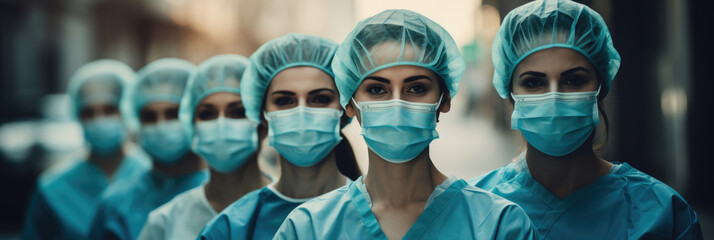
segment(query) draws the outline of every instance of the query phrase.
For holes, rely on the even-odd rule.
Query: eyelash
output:
[[[245,109],[241,108],[231,108],[233,109],[228,109],[228,112],[226,113],[226,117],[231,118],[245,118]]]
[[[204,109],[206,110],[201,110],[198,112],[197,113],[197,118],[201,120],[209,120],[217,118],[218,112],[214,109]]]
[[[373,95],[380,95],[385,94],[387,93],[386,88],[378,84],[374,84],[376,85],[368,86],[366,90],[367,90],[368,94]],[[379,91],[380,92],[375,92],[375,91]]]
[[[415,94],[418,95],[426,93],[429,89],[427,86],[420,84],[416,84],[412,86],[407,90],[407,93]],[[420,90],[413,90],[415,89],[422,89]]]
[[[583,85],[586,81],[585,79],[575,76],[571,77],[569,77],[563,80],[563,83],[569,85],[576,87]]]
[[[327,95],[321,94],[322,95],[317,95],[312,98],[312,102],[314,103],[323,104],[327,104],[331,102],[332,102],[333,98]]]
[[[545,85],[542,79],[532,77],[530,78],[526,78],[526,79],[522,81],[521,86],[526,87],[524,88],[529,88],[531,89],[540,87]],[[533,86],[533,84],[538,84],[537,86]]]
[[[288,97],[280,97],[274,100],[274,104],[280,106],[289,105],[294,103],[293,99]]]

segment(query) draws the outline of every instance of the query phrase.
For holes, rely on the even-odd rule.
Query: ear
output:
[[[345,113],[347,116],[351,118],[356,116],[355,108],[353,104],[353,101],[350,101],[345,107]]]
[[[446,113],[450,111],[451,103],[451,98],[449,93],[447,91],[443,96],[440,106],[438,110],[439,111],[443,113]]]

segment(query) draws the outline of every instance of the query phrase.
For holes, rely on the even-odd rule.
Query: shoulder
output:
[[[88,162],[81,160],[73,159],[57,163],[46,170],[39,176],[38,183],[38,187],[43,190],[50,188],[59,184],[63,184],[69,180],[67,179],[77,175],[76,172],[82,171],[85,168],[89,167]]]
[[[468,181],[469,184],[483,189],[490,190],[503,183],[505,183],[515,179],[519,172],[517,169],[516,162],[512,162],[505,166],[478,177],[475,178]]]
[[[473,186],[467,186],[462,191],[464,199],[464,203],[470,206],[466,209],[471,211],[466,214],[471,214],[471,219],[473,219],[476,226],[480,226],[493,229],[500,239],[530,239],[534,238],[535,231],[528,215],[520,206],[502,197],[480,188]]]
[[[320,223],[349,221],[344,218],[344,213],[348,208],[351,202],[349,194],[349,187],[353,183],[342,187],[308,201],[295,208],[287,217],[280,227],[275,236],[275,239],[294,239],[298,238],[311,239],[319,238],[319,234],[328,234],[335,231],[341,232],[339,226],[335,225],[330,226],[326,225],[321,225]],[[332,229],[332,227],[337,227],[337,229]]]
[[[655,178],[633,167],[626,163],[624,163],[616,170],[612,174],[625,180],[629,191],[630,195],[638,200],[659,200],[662,204],[669,203],[673,201],[684,201],[684,199],[680,196],[678,192],[666,184]]]
[[[200,186],[189,190],[178,195],[168,202],[153,210],[149,215],[149,222],[153,221],[157,221],[164,222],[171,218],[171,215],[180,211],[184,209],[190,208],[192,205],[200,203],[200,197],[204,188]]]
[[[267,189],[264,187],[248,193],[227,207],[207,222],[199,234],[199,239],[229,239],[233,237],[233,233],[232,229],[239,225],[246,224],[254,213],[254,211],[260,202],[262,197]]]
[[[150,181],[149,171],[146,171],[132,178],[128,179],[122,184],[116,184],[112,187],[107,188],[102,194],[100,204],[100,208],[112,207],[117,209],[121,208],[120,206],[128,206],[132,204],[131,200],[132,201],[135,196],[145,194],[147,191],[147,185]]]
[[[342,209],[341,205],[348,204],[351,200],[349,193],[349,185],[346,185],[327,193],[320,196],[314,198],[300,205],[291,212],[288,217],[289,218],[292,216],[301,214],[300,212],[309,216],[312,215],[317,215],[321,212],[327,212],[338,211]]]
[[[252,212],[252,208],[253,209],[260,203],[267,191],[270,191],[265,187],[252,191],[246,194],[227,207],[219,213],[219,216],[223,215],[227,217],[232,218],[242,216]]]
[[[516,204],[507,199],[481,188],[474,186],[470,185],[465,187],[462,191],[462,197],[468,200],[467,203],[472,204],[477,204],[479,209],[490,209],[490,211],[495,212],[512,211],[515,209],[516,213],[521,208]],[[525,215],[525,211],[523,214]]]

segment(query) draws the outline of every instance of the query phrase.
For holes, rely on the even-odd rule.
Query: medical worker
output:
[[[190,78],[179,111],[179,119],[191,142],[191,150],[206,161],[210,168],[210,178],[207,183],[183,193],[150,213],[139,239],[196,239],[205,224],[226,207],[247,193],[265,186],[271,181],[261,174],[257,161],[259,142],[257,129],[258,123],[246,118],[239,89],[242,76],[250,61],[243,56],[227,54],[213,57],[203,62]]]
[[[512,202],[488,192],[469,185],[464,181],[453,176],[447,177],[435,167],[429,155],[429,144],[439,136],[435,129],[440,113],[448,113],[451,100],[456,94],[465,64],[453,39],[444,28],[420,14],[406,10],[387,10],[360,22],[339,47],[332,65],[341,102],[348,116],[354,116],[362,126],[362,134],[369,148],[369,163],[368,174],[345,186],[299,206],[287,218],[276,235],[276,239],[532,239],[534,234],[531,223],[524,211]]]
[[[663,183],[625,163],[608,162],[593,150],[596,130],[602,127],[607,131],[607,119],[602,108],[602,103],[620,66],[620,56],[614,47],[607,27],[600,15],[587,6],[567,0],[548,0],[530,2],[513,10],[506,16],[494,42],[492,53],[495,70],[493,83],[500,96],[514,104],[511,127],[520,131],[527,141],[527,147],[519,160],[472,181],[476,186],[489,190],[518,204],[528,213],[542,239],[702,239],[699,221],[694,211],[678,193]]]
[[[330,63],[338,46],[335,42],[321,37],[301,34],[288,34],[265,43],[250,57],[251,65],[241,81],[241,95],[247,117],[255,122],[261,122],[260,130],[264,135],[267,129],[268,142],[279,152],[280,176],[278,181],[262,189],[251,192],[227,208],[207,224],[200,235],[200,239],[271,239],[287,215],[297,206],[310,199],[343,186],[361,174],[355,160],[354,154],[347,141],[341,133],[341,129],[349,120],[343,113],[339,104],[339,95],[333,79]]]
[[[124,146],[127,139],[127,135],[119,109],[122,93],[128,84],[135,80],[135,72],[123,63],[113,60],[98,60],[80,67],[70,80],[68,91],[72,111],[71,116],[81,124],[89,150],[88,154],[82,159],[70,160],[56,164],[41,175],[38,182],[37,192],[32,201],[26,224],[23,239],[79,239],[86,238],[93,217],[103,191],[111,185],[127,184],[128,179],[149,168],[148,161],[139,153]]]
[[[153,169],[144,172],[121,188],[114,188],[106,192],[97,212],[89,234],[90,239],[136,239],[146,220],[149,212],[170,200],[178,194],[198,186],[208,177],[203,161],[189,151],[189,141],[178,120],[179,105],[190,73],[195,69],[194,65],[184,60],[167,58],[154,61],[138,72],[137,82],[128,88],[128,91],[122,102],[122,114],[127,117],[130,129],[138,133],[139,143],[152,159]]]

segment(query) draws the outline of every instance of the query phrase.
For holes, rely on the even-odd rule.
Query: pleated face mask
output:
[[[511,95],[515,101],[511,127],[520,131],[531,145],[540,151],[552,156],[562,156],[573,152],[586,141],[599,121],[597,102],[598,91],[588,92],[576,92],[572,93],[552,92],[543,94],[525,95]]]
[[[172,164],[178,162],[189,150],[189,142],[187,137],[178,120],[172,120],[166,122],[143,126],[141,130],[139,142],[143,149],[148,153],[156,160],[161,163],[168,164]]]
[[[326,157],[329,152],[343,139],[340,135],[340,118],[343,112],[340,110],[324,108],[314,108],[299,106],[291,109],[269,112],[265,113],[265,117],[268,123],[269,132],[268,130],[269,143],[273,147],[284,157],[294,165],[302,167],[308,167],[316,164]]]
[[[91,147],[91,150],[96,153],[102,155],[108,155],[117,151],[121,146],[126,136],[125,136],[121,118],[117,116],[113,117],[100,117],[83,123],[84,134],[85,138]]]
[[[402,163],[407,162],[417,157],[434,139],[438,138],[438,134],[436,130],[436,113],[441,101],[441,96],[438,102],[432,104],[424,103],[416,103],[397,99],[384,101],[356,102],[353,98],[352,100],[355,105],[360,110],[362,130],[361,134],[364,138],[369,148],[378,155],[389,162],[396,163]]]
[[[235,119],[220,117],[215,120],[196,122],[196,132],[192,144],[192,150],[202,157],[212,168],[219,172],[226,173],[233,171],[243,165],[248,158],[258,150],[258,141],[257,124],[247,119]]]

